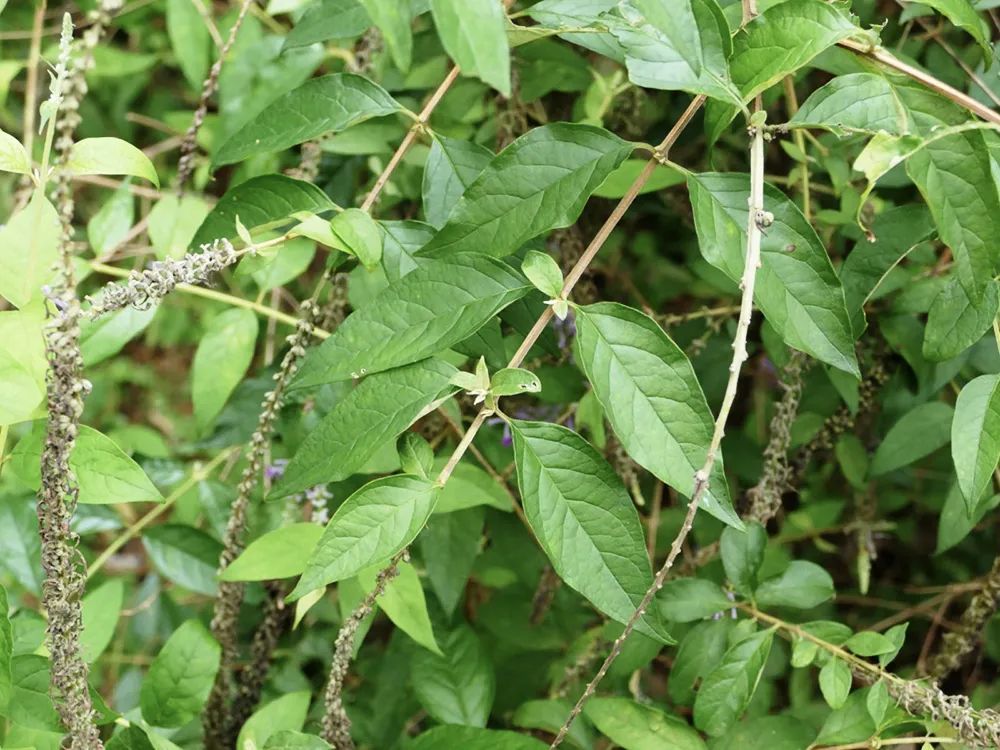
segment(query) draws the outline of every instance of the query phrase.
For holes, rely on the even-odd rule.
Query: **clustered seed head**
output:
[[[967,655],[977,647],[982,637],[984,627],[997,611],[1000,601],[1000,557],[997,557],[984,581],[982,588],[974,595],[967,609],[963,612],[958,630],[946,633],[943,637],[940,651],[930,661],[928,673],[933,679],[941,679],[961,666]]]
[[[1000,713],[993,710],[977,710],[971,707],[968,696],[944,694],[939,687],[912,680],[899,680],[886,681],[889,694],[902,708],[912,715],[927,717],[934,721],[945,721],[955,729],[959,739],[971,748],[994,748],[1000,745]]]
[[[97,299],[86,297],[91,306],[87,313],[89,317],[96,318],[107,313],[130,307],[140,310],[147,310],[157,304],[179,284],[203,285],[215,273],[234,264],[240,255],[229,241],[223,238],[201,246],[201,252],[189,254],[180,259],[168,259],[153,262],[144,271],[132,271],[126,283],[108,285]]]

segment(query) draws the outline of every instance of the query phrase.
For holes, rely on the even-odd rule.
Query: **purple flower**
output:
[[[273,481],[281,477],[284,473],[288,464],[288,459],[277,459],[265,467],[265,476],[268,481]]]

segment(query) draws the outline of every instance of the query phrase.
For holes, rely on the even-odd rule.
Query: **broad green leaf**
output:
[[[435,639],[422,586],[418,575],[413,566],[406,562],[401,562],[398,567],[398,573],[387,585],[383,594],[375,600],[378,605],[395,625],[417,643],[432,652],[440,655],[441,651]],[[357,578],[367,595],[375,590],[379,569],[376,565],[361,572]]]
[[[843,644],[845,648],[860,656],[871,657],[892,652],[899,649],[892,639],[883,634],[872,631],[863,631],[853,635]]]
[[[147,216],[147,231],[151,243],[159,259],[183,257],[193,245],[193,240],[198,229],[209,214],[210,208],[200,196],[186,195],[179,198],[174,194],[163,195]],[[232,236],[235,231],[233,227],[225,227],[226,236]],[[245,215],[241,220],[246,221]]]
[[[531,250],[526,255],[521,267],[522,272],[532,283],[538,289],[544,294],[553,299],[560,296],[564,282],[563,274],[557,262],[549,254]]]
[[[779,606],[801,609],[810,609],[833,597],[834,593],[833,581],[829,573],[817,564],[807,561],[793,560],[781,575],[762,581],[755,592],[755,600],[763,608]]]
[[[1000,135],[980,129],[956,129],[927,140],[907,161],[907,172],[922,193],[933,216],[941,239],[952,251],[956,261],[958,278],[969,299],[980,304],[987,284],[995,274],[1000,256],[1000,189],[997,184],[996,166],[988,150],[1000,143]]]
[[[968,115],[948,100],[910,79],[885,73],[863,72],[838,76],[812,93],[789,122],[794,126],[823,128],[839,134],[859,132],[874,134],[881,131],[894,135],[927,134],[934,128],[944,125],[956,125],[967,119]]]
[[[126,141],[111,137],[85,138],[74,143],[62,168],[67,173],[73,175],[127,175],[144,178],[159,188],[159,180],[154,166],[147,156],[140,150]]]
[[[890,429],[878,447],[872,460],[870,468],[870,476],[876,477],[911,464],[948,444],[951,438],[951,427],[955,410],[949,405],[938,400],[917,406],[902,416]]]
[[[0,171],[3,171],[27,175],[31,173],[31,161],[21,142],[9,134],[0,129]]]
[[[642,159],[626,159],[618,168],[614,170],[592,194],[599,197],[617,199],[623,197],[629,190],[637,178],[647,168],[648,160]],[[684,183],[686,178],[680,171],[668,166],[657,164],[652,174],[639,191],[639,195],[651,192],[657,192],[665,188]]]
[[[713,747],[728,748],[738,748],[742,750],[801,750],[810,746],[817,732],[814,726],[789,712],[779,714],[765,715],[751,717],[731,727],[718,741]]]
[[[206,628],[198,620],[187,620],[173,633],[157,654],[141,686],[140,697],[143,718],[152,725],[162,727],[181,727],[201,713],[219,667],[220,648]]]
[[[97,319],[84,319],[81,323],[81,331],[80,344],[85,366],[91,366],[99,363],[118,353],[130,341],[146,329],[156,314],[158,305],[146,310],[139,310],[133,307],[129,307],[104,315]]]
[[[1000,308],[1000,286],[994,281],[985,285],[981,298],[971,299],[957,276],[952,276],[933,302],[929,311],[923,347],[923,356],[930,361],[941,362],[954,358],[981,339],[992,326]]]
[[[293,215],[302,212],[316,213],[334,208],[334,204],[323,191],[310,183],[275,174],[257,177],[246,181],[229,190],[207,215],[190,242],[195,247],[223,238],[237,238],[236,217],[250,230],[264,230],[292,221]]]
[[[548,746],[541,741],[520,733],[510,731],[485,729],[473,727],[451,725],[436,727],[416,737],[408,746],[408,750],[443,750],[447,748],[462,748],[462,750],[544,750]]]
[[[694,722],[696,727],[713,737],[723,734],[737,721],[749,705],[763,672],[773,639],[773,629],[757,632],[740,641],[727,650],[720,664],[703,680],[694,705]]]
[[[310,691],[306,690],[285,694],[261,707],[250,716],[240,730],[236,745],[237,750],[257,750],[266,746],[271,737],[280,732],[299,732],[305,723],[310,703],[311,695]]]
[[[434,459],[434,449],[426,439],[413,432],[406,432],[397,440],[396,445],[401,467],[404,473],[416,475],[425,478],[430,478]]]
[[[323,533],[323,527],[310,521],[291,524],[268,532],[252,542],[222,573],[220,577],[224,581],[262,581],[292,577],[302,573],[311,554]]]
[[[134,222],[134,200],[129,188],[128,182],[123,182],[108,198],[87,224],[87,238],[95,255],[99,258],[105,255],[125,239]]]
[[[93,663],[107,647],[114,635],[124,597],[124,583],[122,578],[113,578],[86,595],[81,601],[83,629],[80,638],[83,659],[88,663]]]
[[[1000,375],[980,375],[966,384],[962,389],[957,399],[951,429],[952,454],[959,486],[966,501],[969,517],[976,512],[985,492],[991,485],[994,472],[1000,459]]]
[[[731,527],[724,530],[720,539],[720,554],[727,577],[738,593],[748,596],[754,592],[758,585],[758,573],[763,562],[767,543],[767,533],[763,526],[756,522],[746,523],[744,532]]]
[[[868,713],[866,703],[866,692],[860,691],[854,691],[847,699],[843,706],[829,714],[824,722],[819,734],[814,740],[814,744],[830,745],[841,744],[848,744],[865,741],[875,734],[876,729]]]
[[[537,699],[525,701],[517,707],[510,720],[513,725],[522,729],[539,730],[555,735],[563,724],[572,707],[571,703],[564,699]],[[571,726],[566,736],[566,742],[569,747],[593,748],[594,734],[587,721],[576,721]]]
[[[138,502],[161,502],[162,496],[143,471],[116,443],[98,431],[85,425],[81,425],[69,464],[76,475],[79,488],[79,502],[85,504],[112,504]],[[12,452],[6,468],[34,491],[40,488],[40,461],[45,428],[44,422],[40,421],[34,424],[31,432],[20,440]]]
[[[986,514],[1000,505],[1000,494],[983,497],[976,505],[971,518],[968,512],[968,507],[962,490],[956,481],[947,494],[938,524],[937,545],[934,554],[939,554],[953,547],[962,541],[982,520]]]
[[[819,685],[824,698],[829,706],[834,709],[839,709],[844,705],[850,692],[853,680],[850,668],[846,663],[837,658],[830,658],[820,671],[819,678]]]
[[[397,437],[440,398],[453,390],[448,384],[456,369],[441,360],[430,359],[368,376],[344,397],[334,407],[307,436],[293,456],[281,478],[268,495],[273,498],[284,497],[318,484],[343,480],[360,470],[379,450]]]
[[[920,4],[931,7],[947,17],[954,25],[964,30],[972,36],[983,50],[984,58],[989,68],[994,55],[991,40],[991,30],[976,8],[970,0],[920,0]]]
[[[159,750],[152,743],[147,732],[137,724],[131,725],[118,729],[105,746],[109,750]]]
[[[364,267],[371,270],[378,266],[382,258],[383,246],[382,231],[368,213],[356,208],[348,208],[334,216],[330,223],[334,238],[340,242],[336,247],[357,257]]]
[[[679,578],[667,582],[657,596],[657,605],[665,619],[675,622],[690,622],[710,617],[724,610],[730,609],[733,603],[718,585],[708,580],[696,578]]]
[[[485,169],[494,155],[490,150],[474,142],[451,138],[435,133],[424,169],[422,187],[422,197],[425,216],[429,223],[439,228],[446,223],[449,215],[466,190]]]
[[[660,750],[667,748],[674,750],[706,750],[707,746],[695,730],[682,720],[666,713],[653,706],[639,703],[631,699],[618,697],[596,697],[589,701],[585,709],[585,716],[591,720],[599,731],[624,750]]]
[[[441,655],[425,650],[415,651],[411,660],[412,686],[418,700],[431,717],[443,724],[456,724],[475,727],[484,727],[490,714],[495,692],[495,678],[492,662],[487,651],[471,628],[463,624],[440,637]]]
[[[621,0],[543,0],[528,9],[530,16],[542,26],[554,29],[565,29],[593,27],[603,27],[605,19],[600,17],[618,5]],[[564,33],[559,35],[570,42],[620,62],[625,61],[625,51],[612,34],[588,31],[583,33]]]
[[[255,313],[247,309],[232,307],[211,319],[198,345],[192,368],[192,394],[195,419],[201,432],[205,432],[211,425],[236,387],[242,380],[253,357],[258,330],[258,323]]]
[[[200,92],[211,63],[212,40],[206,23],[192,0],[167,0],[165,18],[167,31],[176,61],[190,86],[194,90]]]
[[[411,25],[411,0],[359,0],[374,24],[382,33],[394,63],[401,72],[409,71],[412,59],[413,43]]]
[[[619,44],[623,47],[630,80],[638,86],[703,94],[735,105],[740,103],[740,93],[730,79],[727,60],[731,47],[729,29],[714,0],[681,0],[669,3],[659,3],[654,0],[631,0],[618,5],[617,14],[602,18]]]
[[[823,51],[860,30],[843,7],[820,0],[789,0],[769,8],[735,34],[733,41],[733,53],[730,62],[730,73],[745,102],[806,65]]]
[[[480,550],[485,514],[483,508],[475,507],[448,513],[436,513],[429,520],[418,541],[429,584],[445,613],[450,616],[455,610],[465,591],[467,581]]]
[[[576,309],[578,358],[616,434],[631,457],[665,483],[690,497],[694,489],[694,475],[703,466],[712,437],[714,421],[691,364],[683,352],[652,319],[636,310],[617,303],[597,303]],[[725,523],[739,527],[742,523],[732,509],[721,458],[713,469],[709,490],[702,495],[702,508]]]
[[[455,468],[447,483],[441,490],[434,514],[448,513],[483,505],[492,507],[502,511],[509,512],[513,511],[512,498],[502,485],[481,468],[469,462],[461,462]],[[443,456],[433,465],[433,472],[435,476],[442,470],[448,459]]]
[[[562,580],[585,597],[599,610],[620,622],[627,622],[652,582],[652,573],[637,512],[628,493],[612,469],[588,442],[572,431],[559,425],[539,422],[513,421],[511,425],[518,480],[525,514],[538,541]],[[637,624],[637,630],[664,642],[672,642],[653,612],[647,612]]]
[[[933,231],[933,225],[929,212],[921,205],[904,205],[890,210],[878,216],[870,226],[876,242],[859,241],[850,252],[839,271],[855,338],[859,338],[866,328],[866,322],[863,307],[875,294],[884,279],[916,246],[930,237]]]
[[[241,259],[236,275],[250,274],[261,291],[271,290],[289,283],[303,274],[310,266],[316,254],[316,243],[305,237],[295,237],[285,242],[278,248],[272,248],[273,254],[265,252],[245,256]]]
[[[331,750],[331,746],[319,737],[295,731],[281,730],[270,735],[264,746],[264,750]]]
[[[510,54],[506,32],[506,17],[501,0],[430,0],[430,6],[439,35],[445,49],[465,75],[476,76],[506,96],[511,94],[510,67]]]
[[[390,283],[394,283],[428,260],[415,258],[416,252],[433,237],[435,230],[431,225],[416,221],[385,221],[380,223],[384,231],[383,258],[383,269]]]
[[[588,125],[556,123],[535,128],[519,138],[495,157],[466,190],[448,217],[448,221],[432,241],[420,251],[420,255],[449,256],[462,252],[480,252],[499,257],[511,254],[529,239],[555,228],[569,226],[576,221],[590,195],[629,154],[634,146],[607,131]]]
[[[428,481],[405,475],[397,475],[376,480],[367,484],[345,500],[338,508],[313,552],[298,584],[289,598],[293,601],[322,586],[356,575],[367,567],[382,564],[411,542],[423,527],[432,511],[438,495],[438,489]]]
[[[11,625],[8,614],[9,610],[9,604],[6,590],[0,585],[0,712],[6,713],[12,690],[12,670],[13,636]]]
[[[870,687],[866,700],[866,705],[869,715],[878,728],[880,727],[891,704],[887,687],[884,680],[880,680]]]
[[[503,262],[487,256],[469,253],[436,261],[414,270],[347,317],[331,337],[307,356],[293,387],[304,388],[363,376],[418,361],[442,351],[468,338],[508,305],[526,295],[531,288],[527,281]]]
[[[46,397],[46,386],[45,375],[48,368],[43,337],[44,319],[41,311],[0,311],[0,341],[4,342],[0,350],[0,381],[3,385],[3,397],[0,401],[0,425],[15,424],[35,417]]]
[[[54,275],[53,267],[56,263],[61,235],[61,225],[58,214],[41,189],[36,189],[27,206],[13,215],[0,229],[0,294],[16,307],[23,308],[34,300],[40,299],[42,286]]]
[[[198,529],[183,524],[164,524],[152,527],[143,534],[142,543],[154,567],[166,578],[182,587],[207,596],[214,596],[217,592],[217,569],[222,545],[213,537]]]
[[[0,570],[19,582],[24,589],[37,595],[41,594],[43,575],[40,560],[40,544],[37,515],[31,498],[12,494],[0,494],[0,546],[5,552],[0,558]]]
[[[361,76],[348,73],[338,73],[310,79],[297,88],[279,97],[248,122],[219,147],[213,158],[213,168],[241,161],[252,155],[277,152],[325,134],[338,132],[375,117],[385,116],[400,111],[400,105],[381,87]]]
[[[285,37],[284,49],[306,46],[331,39],[348,39],[364,33],[372,24],[367,12],[358,0],[320,0],[309,5],[290,33]]]
[[[841,284],[820,239],[794,203],[776,188],[765,184],[764,209],[773,213],[774,221],[763,238],[761,247],[762,265],[756,276],[755,303],[787,344],[839,369],[859,377],[851,325]],[[701,251],[705,258],[735,281],[741,278],[744,265],[748,213],[749,177],[741,173],[691,174],[688,181]]]
[[[50,669],[49,658],[34,654],[13,655],[11,662],[11,692],[6,717],[12,724],[32,729],[43,730],[61,730],[61,723],[49,697]],[[5,745],[9,744],[10,736],[6,735]]]

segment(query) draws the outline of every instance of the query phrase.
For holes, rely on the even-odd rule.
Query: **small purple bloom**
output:
[[[281,477],[284,473],[287,467],[288,459],[277,459],[265,467],[265,476],[268,481],[273,481]]]

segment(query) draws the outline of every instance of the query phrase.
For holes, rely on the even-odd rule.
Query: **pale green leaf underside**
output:
[[[987,500],[982,496],[992,481],[994,472],[1000,459],[1000,375],[980,375],[967,383],[959,394],[951,427],[952,454],[960,487],[970,516],[974,513],[981,500]]]
[[[150,160],[141,150],[124,140],[110,137],[85,138],[73,144],[62,168],[70,175],[127,175],[139,177],[148,180],[159,188],[159,181],[155,168]]]
[[[431,9],[440,38],[446,50],[465,75],[470,75],[479,78],[506,96],[511,93],[510,68],[510,55],[505,26],[506,17],[500,0],[431,0]]]
[[[313,522],[300,522],[276,529],[265,534],[255,540],[225,569],[220,577],[224,581],[260,581],[292,577],[302,573],[309,557],[323,533],[323,527]]]

